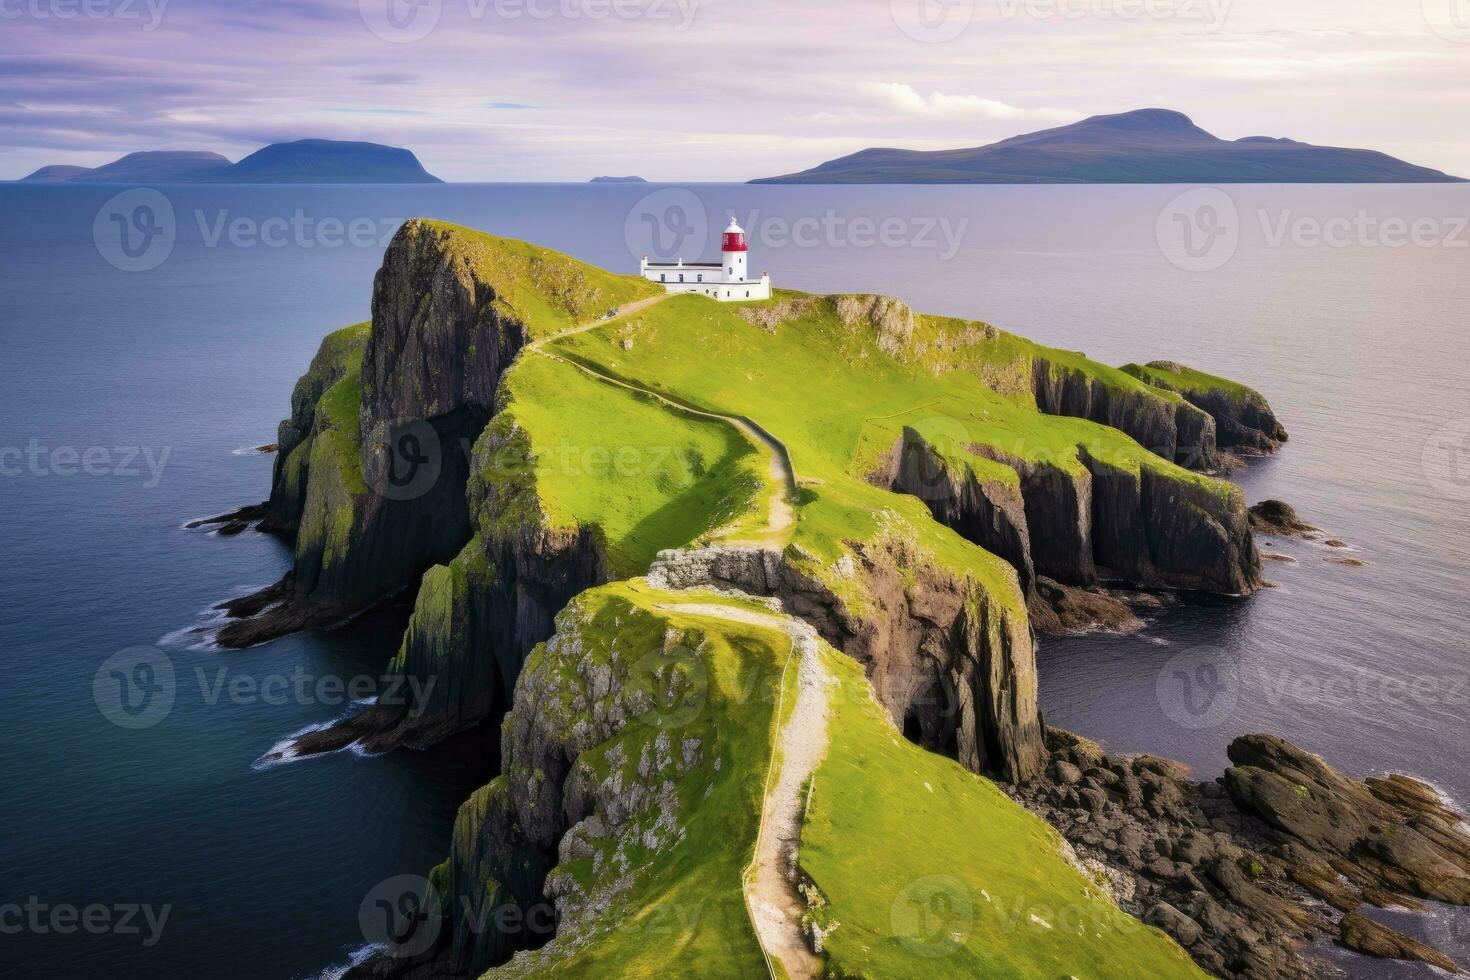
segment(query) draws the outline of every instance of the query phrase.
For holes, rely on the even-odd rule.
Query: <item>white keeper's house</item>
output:
[[[668,292],[701,294],[723,301],[737,301],[767,299],[771,296],[770,276],[764,271],[758,279],[750,279],[748,271],[748,250],[745,232],[733,218],[722,235],[721,246],[722,262],[686,262],[681,258],[673,263],[651,263],[645,255],[641,260],[640,271],[645,278],[664,285]]]

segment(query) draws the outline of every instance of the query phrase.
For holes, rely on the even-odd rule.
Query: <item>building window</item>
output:
[[[732,280],[734,277],[734,268],[730,266],[728,273],[729,276]]]
[[[682,283],[685,281],[685,277],[683,273],[679,274],[679,282]]]
[[[699,282],[703,282],[703,274],[698,274],[697,277],[697,281]]]
[[[746,298],[749,298],[751,294],[750,290],[746,290],[745,293]]]
[[[665,282],[667,281],[666,276],[666,274],[662,273],[660,275],[660,282]]]

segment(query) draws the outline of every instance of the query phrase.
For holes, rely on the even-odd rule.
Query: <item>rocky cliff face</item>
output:
[[[881,703],[901,731],[922,745],[956,758],[969,769],[1011,782],[1025,781],[1039,770],[1044,752],[1031,633],[1025,617],[1007,610],[976,584],[929,568],[900,541],[858,550],[852,572],[870,601],[856,611],[802,566],[802,559],[773,551],[717,548],[662,553],[648,575],[652,585],[677,589],[710,587],[778,598],[787,612],[809,623],[830,643],[863,665]]]
[[[1033,360],[1032,389],[1038,408],[1048,414],[1083,418],[1118,429],[1154,453],[1187,468],[1213,472],[1223,467],[1223,461],[1219,455],[1214,421],[1206,412],[1184,400],[1161,397],[1145,389],[1109,384],[1094,375],[1072,366],[1042,357]]]
[[[1143,365],[1126,365],[1120,370],[1154,387],[1175,393],[1211,417],[1220,448],[1241,456],[1258,456],[1274,452],[1288,437],[1286,430],[1276,417],[1266,399],[1258,392],[1242,385],[1195,371],[1170,361],[1156,361]]]
[[[1030,598],[1038,575],[1076,586],[1095,587],[1103,577],[1120,579],[1134,586],[1193,590],[1236,595],[1249,593],[1260,585],[1260,563],[1242,496],[1224,484],[1211,485],[1185,474],[1174,477],[1162,468],[1123,469],[1096,458],[1079,446],[1075,467],[1030,463],[982,446],[968,447],[977,456],[1007,465],[1015,474],[1015,482],[985,476],[938,451],[910,428],[890,455],[891,470],[876,475],[879,481],[924,500],[937,520],[1013,564]]]
[[[444,228],[416,220],[407,222],[393,238],[374,283],[372,330],[350,340],[362,349],[359,362],[347,340],[327,342],[293,395],[292,417],[281,424],[279,456],[269,509],[273,525],[294,534],[297,555],[286,579],[262,593],[225,606],[240,619],[222,629],[219,640],[225,646],[246,646],[298,629],[329,624],[385,596],[414,585],[428,567],[451,560],[469,541],[471,525],[466,493],[472,447],[494,410],[498,378],[528,339],[527,327],[499,300],[495,289]]]

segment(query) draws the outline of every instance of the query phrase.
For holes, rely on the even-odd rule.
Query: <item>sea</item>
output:
[[[431,750],[366,757],[348,752],[272,766],[258,760],[289,735],[329,721],[373,693],[406,614],[392,605],[341,627],[229,653],[207,644],[213,604],[279,579],[290,559],[282,542],[251,532],[229,538],[183,525],[266,496],[277,424],[323,333],[368,318],[373,278],[393,229],[410,216],[428,216],[543,244],[612,270],[636,273],[639,257],[706,259],[732,214],[748,232],[752,270],[768,270],[777,288],[896,294],[918,310],[977,318],[1111,364],[1167,358],[1239,380],[1264,392],[1291,435],[1281,452],[1233,473],[1250,501],[1282,498],[1324,531],[1317,541],[1270,541],[1266,589],[1247,599],[1188,600],[1161,610],[1138,633],[1045,639],[1037,656],[1046,721],[1093,737],[1115,752],[1152,752],[1184,760],[1202,780],[1221,774],[1235,734],[1276,731],[1358,776],[1403,771],[1428,781],[1463,808],[1470,803],[1467,726],[1470,715],[1470,185],[884,187],[612,184],[466,184],[427,186],[0,186],[0,757],[0,957],[12,976],[305,978],[331,975],[372,941],[375,891],[397,875],[421,875],[446,856],[455,807],[499,766],[493,732],[462,737]],[[1426,917],[1384,914],[1470,963],[1470,918],[1435,906]],[[1423,977],[1431,971],[1327,952],[1352,977]]]

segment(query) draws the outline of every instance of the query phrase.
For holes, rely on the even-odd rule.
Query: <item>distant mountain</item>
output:
[[[144,151],[129,154],[115,161],[71,178],[70,182],[85,183],[128,183],[141,181],[184,182],[213,179],[229,170],[231,162],[217,153],[200,151]]]
[[[639,176],[597,176],[588,181],[592,183],[647,183],[646,179]]]
[[[1198,127],[1183,113],[1161,109],[1145,109],[1114,115],[1096,116],[1071,125],[1015,137],[982,147],[936,151],[920,151],[885,148],[867,149],[798,173],[756,180],[751,183],[1136,183],[1301,183],[1454,182],[1462,180],[1439,171],[1412,165],[1376,151],[1316,146],[1291,140],[1256,136],[1233,141],[1223,140]]]
[[[316,139],[306,139],[293,142],[268,145],[235,164],[224,179],[231,182],[250,183],[442,183],[440,179],[426,172],[414,154],[406,149],[365,142],[353,142]]]
[[[109,164],[94,169],[60,166],[44,167],[21,180],[29,182],[108,183],[440,183],[439,178],[427,173],[410,150],[371,143],[312,139],[268,145],[235,164],[217,153],[198,151],[147,151],[131,153]]]
[[[75,178],[92,172],[92,168],[64,165],[51,165],[44,166],[20,180],[31,182],[65,182]]]

